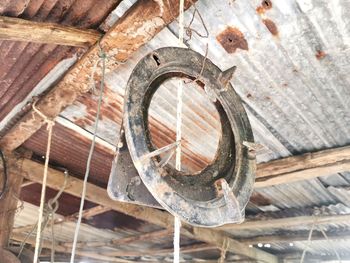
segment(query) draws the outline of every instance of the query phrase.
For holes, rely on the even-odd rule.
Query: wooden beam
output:
[[[268,244],[275,243],[290,243],[303,241],[307,241],[309,232],[308,230],[307,233],[295,235],[267,235],[241,239],[239,241],[242,243],[249,245],[254,245],[260,243],[265,244],[270,243]],[[327,235],[329,240],[350,240],[350,234],[348,231],[344,233],[328,233]],[[312,237],[312,241],[319,241],[323,240],[326,241],[325,237],[321,233],[316,230],[313,233]]]
[[[335,148],[311,153],[307,153],[302,155],[289,157],[264,163],[258,165],[256,181],[254,186],[258,188],[304,180],[312,179],[321,176],[329,175],[341,172],[350,171],[350,146]]]
[[[315,225],[330,224],[334,224],[348,222],[350,221],[350,214],[346,214],[342,215],[337,215],[315,216],[304,216],[283,218],[266,220],[248,221],[241,224],[228,224],[220,227],[220,229],[227,230],[236,230],[257,229],[261,230],[263,229],[284,228],[288,229],[289,228],[315,224]]]
[[[101,35],[100,33],[94,30],[87,30],[51,23],[37,22],[16,18],[0,16],[0,40],[22,41],[48,44],[52,44],[81,47],[89,47],[97,42]]]
[[[19,159],[18,162],[16,157],[12,155],[8,156],[5,156],[8,176],[7,181],[7,188],[3,197],[0,201],[0,247],[7,247],[8,245],[10,235],[11,235],[14,223],[14,217],[17,210],[21,186],[23,178],[19,172],[19,167],[23,159]],[[1,171],[3,174],[4,170],[2,166]],[[3,179],[3,175],[1,175],[2,181]]]
[[[144,207],[132,204],[113,201],[108,195],[106,190],[88,182],[87,187],[86,201],[87,200],[123,213],[159,226],[166,228],[172,227],[174,218],[169,213],[148,207]],[[201,228],[188,225],[184,223],[181,229],[183,235],[195,239],[214,245],[220,248],[228,246],[228,251],[251,258],[258,259],[261,261],[272,263],[276,263],[279,261],[275,256],[261,250],[255,248],[251,248],[229,237],[223,232],[207,228]],[[43,165],[27,159],[24,159],[22,167],[22,171],[23,175],[26,179],[40,183],[42,182]],[[56,170],[50,168],[48,177],[47,186],[54,189],[58,190],[64,180],[64,176],[63,172]],[[70,176],[65,192],[77,197],[80,197],[82,189],[82,180]]]
[[[101,40],[99,44],[95,44],[67,73],[55,87],[46,95],[36,103],[36,107],[46,116],[53,118],[57,117],[62,110],[73,103],[78,97],[87,92],[90,91],[91,87],[89,79],[95,63],[99,59],[101,47],[109,57],[107,65],[108,70],[113,70],[119,65],[118,61],[126,61],[133,53],[150,40],[161,30],[178,16],[179,12],[179,0],[173,0],[162,1],[156,0],[139,0],[126,12],[104,36]],[[8,151],[12,151],[18,147],[41,127],[44,123],[44,119],[31,109],[17,123],[0,141],[0,148]],[[197,0],[186,0],[185,5],[186,9]],[[99,70],[96,75],[98,79]]]
[[[108,211],[109,211],[113,210],[109,207],[105,207],[101,205],[97,205],[97,206],[87,209],[83,210],[82,217],[82,218],[87,219],[91,219],[91,218],[100,214],[102,214]],[[68,216],[67,219],[62,220],[62,222],[67,221],[74,220],[78,217],[78,213],[75,213],[75,214]]]

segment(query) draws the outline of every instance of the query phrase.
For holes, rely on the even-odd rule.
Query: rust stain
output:
[[[269,0],[266,0],[262,1],[261,5],[256,8],[256,12],[261,15],[265,13],[265,11],[271,9],[272,7],[272,2]]]
[[[317,50],[316,55],[315,55],[318,60],[319,60],[323,59],[326,55],[326,53],[325,52],[321,50]]]
[[[223,47],[228,53],[234,53],[237,49],[248,50],[248,43],[243,34],[239,29],[231,27],[228,27],[216,37],[217,40]]]
[[[256,8],[256,12],[261,15],[262,14],[266,13],[265,12],[265,9],[261,6],[260,6]]]
[[[267,10],[272,8],[272,2],[269,0],[263,0],[261,4],[262,7]]]
[[[251,202],[256,205],[261,206],[266,206],[271,205],[271,200],[270,200],[261,194],[257,192],[253,192],[251,196],[250,201]]]
[[[120,95],[109,88],[105,86],[103,97],[104,98],[101,106],[101,110],[100,119],[108,119],[119,124],[121,123],[123,108],[123,99]],[[82,118],[75,119],[74,122],[77,125],[84,128],[88,126],[92,126],[94,124],[95,120],[96,113],[98,101],[96,96],[92,96],[91,93],[87,93],[79,97],[75,103],[79,103],[85,105],[87,109],[87,115]]]
[[[52,144],[50,158],[53,164],[57,164],[68,169],[70,173],[81,179],[83,178],[90,146],[91,144],[91,140],[75,131],[67,128],[57,123],[56,123],[53,129]],[[112,163],[114,151],[99,144],[97,144],[94,152],[94,156],[91,165],[91,169],[90,182],[98,185],[104,188],[107,184]],[[36,156],[41,156],[45,155],[46,149],[47,134],[46,127],[43,127],[39,130],[23,144],[24,147],[33,151]]]
[[[278,34],[278,30],[276,25],[272,20],[268,19],[263,19],[263,22],[272,35],[277,36]]]

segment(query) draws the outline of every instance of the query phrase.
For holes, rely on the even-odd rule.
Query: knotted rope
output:
[[[44,121],[47,125],[48,136],[47,143],[46,153],[45,157],[45,161],[43,179],[42,186],[40,203],[39,212],[38,223],[36,239],[35,245],[35,249],[33,262],[36,263],[38,262],[40,246],[42,237],[41,232],[42,234],[42,226],[44,210],[45,199],[47,180],[49,159],[51,146],[52,132],[53,127],[55,123],[53,119],[51,119],[44,114],[36,108],[36,101],[35,101],[32,106],[34,112],[38,114]]]

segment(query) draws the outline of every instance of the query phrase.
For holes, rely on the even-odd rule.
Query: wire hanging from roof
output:
[[[86,165],[86,169],[83,183],[83,187],[81,199],[79,212],[78,219],[75,230],[70,263],[74,263],[74,261],[79,232],[82,219],[83,210],[85,201],[86,194],[87,182],[90,172],[91,162],[96,140],[97,133],[101,108],[104,89],[104,83],[106,63],[107,55],[99,45],[100,49],[99,58],[96,62],[96,66],[92,72],[92,76],[91,78],[94,88],[94,75],[95,75],[98,63],[102,62],[102,71],[100,85],[100,89],[98,101],[96,117],[95,120],[93,136],[91,145]]]

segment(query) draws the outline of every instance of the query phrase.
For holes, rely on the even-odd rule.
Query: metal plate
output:
[[[116,155],[113,161],[107,189],[109,195],[113,200],[149,206],[158,208],[162,208],[159,204],[154,198],[148,190],[140,178],[138,173],[133,163],[126,143],[124,130],[122,129],[120,133],[120,137],[119,141]]]

